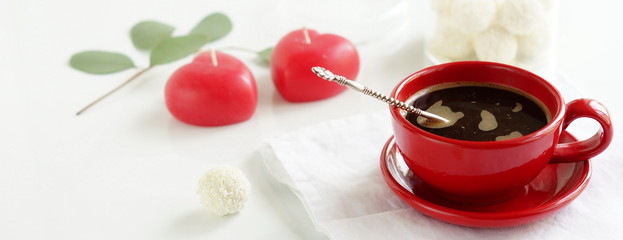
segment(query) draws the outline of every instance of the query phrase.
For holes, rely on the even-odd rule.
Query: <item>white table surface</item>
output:
[[[171,73],[190,59],[158,67],[79,117],[73,115],[81,107],[130,76],[132,71],[100,76],[84,74],[68,67],[68,58],[75,52],[90,49],[112,50],[127,53],[140,65],[146,64],[148,57],[132,48],[127,32],[134,23],[148,18],[177,26],[176,34],[187,32],[204,16],[219,10],[229,15],[234,24],[233,33],[209,46],[219,47],[236,46],[259,50],[275,44],[282,35],[304,24],[286,13],[287,8],[297,5],[278,0],[256,1],[145,1],[73,1],[2,0],[0,4],[0,107],[3,113],[0,119],[0,239],[327,239],[324,235],[316,231],[298,200],[288,189],[268,175],[257,151],[268,138],[308,125],[354,114],[386,109],[384,105],[365,96],[349,92],[324,101],[296,104],[286,102],[275,92],[268,68],[257,63],[254,55],[239,51],[227,51],[247,63],[256,78],[259,94],[257,110],[249,121],[224,127],[205,128],[186,125],[172,118],[164,106],[163,87]],[[615,126],[622,126],[623,104],[621,90],[623,62],[623,32],[619,26],[623,21],[623,1],[561,1],[558,45],[556,68],[587,96],[602,101],[612,113]],[[425,66],[422,50],[422,38],[432,18],[425,1],[409,1],[409,25],[392,41],[381,35],[386,29],[371,29],[380,35],[371,42],[357,41],[362,63],[359,81],[386,93],[403,77]],[[196,192],[198,177],[208,169],[219,164],[230,164],[243,170],[252,183],[251,199],[240,213],[229,217],[213,217],[201,207]],[[306,26],[325,32],[321,27],[332,25],[319,13],[318,20]],[[623,205],[611,210],[612,216],[600,216],[607,220],[621,220]],[[611,153],[619,149],[609,149],[608,157],[623,160]],[[599,184],[599,177],[594,175],[591,184]],[[610,230],[623,236],[623,228]],[[599,168],[600,157],[595,158],[594,167]],[[617,135],[613,143],[622,146]],[[354,35],[363,29],[350,29]]]

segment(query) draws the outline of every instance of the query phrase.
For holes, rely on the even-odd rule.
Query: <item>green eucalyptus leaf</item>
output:
[[[135,47],[139,49],[148,50],[152,49],[160,43],[166,39],[170,38],[175,28],[169,25],[162,23],[154,21],[142,21],[133,26],[130,31],[130,35],[133,43]]]
[[[257,54],[262,62],[266,64],[270,64],[270,62],[272,55],[273,51],[273,47],[269,47],[261,51],[257,52]]]
[[[125,55],[120,53],[103,51],[84,51],[73,55],[70,60],[70,66],[75,69],[88,73],[95,74],[103,74],[117,72],[131,68],[135,66],[131,59]]]
[[[172,62],[178,60],[198,51],[201,47],[207,43],[205,36],[201,35],[189,35],[183,36],[170,38],[164,41],[159,45],[154,48],[151,52],[150,59],[150,66],[160,65]]]
[[[201,34],[207,37],[208,42],[214,41],[227,35],[232,29],[232,23],[228,17],[222,13],[215,13],[206,17],[202,20],[191,30],[190,34]]]

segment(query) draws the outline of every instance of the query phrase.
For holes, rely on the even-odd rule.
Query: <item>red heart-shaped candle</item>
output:
[[[284,99],[291,102],[303,102],[314,101],[328,98],[336,95],[345,90],[346,88],[337,84],[329,82],[317,77],[311,70],[312,67],[319,66],[329,69],[336,74],[341,75],[351,80],[355,80],[359,71],[360,62],[358,53],[356,47],[348,40],[340,36],[332,34],[320,34],[314,30],[304,28],[302,29],[293,31],[283,37],[274,48],[271,60],[271,70],[272,78],[277,90]]]

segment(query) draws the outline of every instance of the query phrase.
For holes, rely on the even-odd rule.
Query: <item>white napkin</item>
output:
[[[335,120],[304,128],[272,139],[261,150],[266,165],[273,176],[278,180],[288,185],[302,202],[318,230],[325,233],[332,239],[520,239],[621,239],[623,232],[619,226],[622,222],[620,203],[623,197],[619,189],[623,181],[614,174],[622,172],[621,161],[594,160],[592,168],[599,168],[606,171],[593,171],[593,175],[602,174],[613,177],[606,182],[592,183],[582,195],[568,206],[554,215],[533,223],[521,226],[497,229],[486,229],[463,227],[439,221],[419,213],[401,201],[389,188],[383,180],[379,166],[382,147],[391,135],[390,116],[388,111],[359,115]],[[558,88],[573,88],[558,82]],[[566,92],[578,92],[571,89]]]

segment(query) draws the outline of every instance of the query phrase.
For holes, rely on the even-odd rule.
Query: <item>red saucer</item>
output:
[[[392,136],[384,146],[381,157],[381,168],[385,181],[394,192],[405,202],[421,213],[439,220],[459,225],[475,227],[503,227],[519,225],[535,221],[550,215],[576,198],[585,188],[589,181],[591,173],[591,164],[589,160],[571,163],[550,164],[516,196],[504,202],[488,205],[469,205],[450,202],[433,193],[421,180],[408,169],[396,147]],[[577,141],[574,137],[563,131],[561,142]]]

